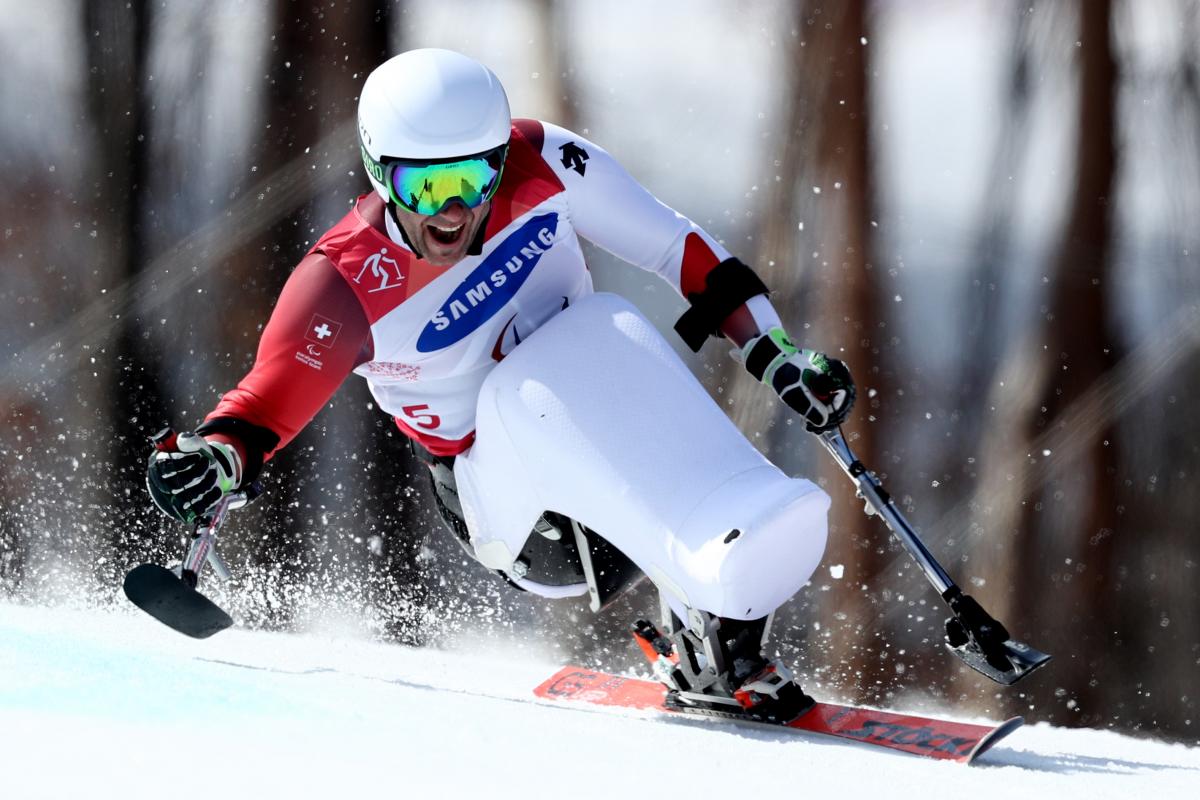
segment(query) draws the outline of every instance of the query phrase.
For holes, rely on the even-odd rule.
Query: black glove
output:
[[[808,431],[818,433],[835,428],[847,418],[856,397],[855,387],[849,371],[841,361],[808,349],[798,350],[791,342],[782,328],[774,327],[767,332],[749,340],[741,351],[744,366],[755,378],[771,386],[789,406],[805,418]]]
[[[207,515],[223,497],[237,490],[243,474],[242,463],[236,449],[229,445],[207,440],[195,433],[187,432],[178,435],[173,444],[160,445],[150,457],[147,470],[147,484],[151,497],[158,508],[167,515],[189,524]]]

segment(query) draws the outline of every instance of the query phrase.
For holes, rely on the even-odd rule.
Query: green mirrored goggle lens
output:
[[[412,164],[397,162],[391,165],[390,188],[395,201],[409,210],[422,215],[436,215],[450,199],[459,199],[469,208],[475,208],[489,198],[497,185],[502,166],[498,164],[494,166],[486,158],[475,158],[455,162],[434,164]]]

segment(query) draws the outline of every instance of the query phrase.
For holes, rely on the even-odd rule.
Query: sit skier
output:
[[[495,75],[481,64],[451,51],[421,48],[395,56],[368,75],[358,106],[359,152],[374,192],[360,196],[351,211],[321,237],[292,273],[263,332],[254,367],[193,432],[179,434],[172,450],[153,453],[148,466],[149,493],[161,511],[188,524],[206,516],[222,498],[255,480],[266,462],[315,416],[351,372],[359,374],[429,468],[439,513],[470,553],[480,532],[469,529],[458,494],[454,463],[475,444],[477,399],[487,375],[531,333],[594,290],[577,235],[668,281],[691,305],[675,328],[694,351],[710,336],[724,336],[740,349],[745,367],[803,417],[810,431],[828,430],[843,422],[855,399],[854,383],[842,362],[791,344],[758,276],[691,221],[656,200],[598,146],[558,126],[529,119],[511,119],[507,96]],[[665,630],[639,622],[638,634],[648,652],[662,654],[660,675],[682,704],[769,717],[794,717],[812,703],[779,660],[763,655],[770,615],[743,620],[677,604],[664,614]],[[529,538],[543,543],[538,558],[580,559],[572,547],[547,548],[569,522],[547,512]],[[512,583],[537,592],[527,570],[553,571],[551,566],[526,563],[503,572]]]

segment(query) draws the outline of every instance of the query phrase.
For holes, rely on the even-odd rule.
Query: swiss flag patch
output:
[[[336,340],[342,326],[340,323],[318,314],[314,314],[306,332],[305,339],[309,342],[324,347],[331,347]]]

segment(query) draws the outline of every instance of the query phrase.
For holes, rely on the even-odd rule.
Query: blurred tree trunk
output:
[[[21,398],[15,395],[0,407],[0,456],[6,467],[0,471],[0,598],[18,597],[29,589],[24,584],[28,573],[36,569],[36,562],[44,562],[44,557],[34,558],[35,551],[54,544],[66,526],[53,527],[49,525],[41,493],[46,488],[38,478],[42,471],[35,461],[30,439],[39,432],[50,429],[46,408],[39,400]],[[44,537],[37,536],[36,526],[40,523]]]
[[[888,333],[882,293],[889,292],[871,257],[873,195],[867,22],[865,0],[840,4],[810,4],[803,15],[802,36],[808,40],[798,67],[810,75],[825,76],[816,115],[820,122],[815,154],[821,202],[827,205],[814,249],[819,255],[814,292],[815,331],[796,331],[795,338],[846,362],[858,386],[858,402],[844,431],[860,459],[886,477],[887,457],[875,422],[893,418],[896,395],[889,359],[896,357]],[[843,565],[845,570],[832,599],[837,608],[822,608],[823,626],[832,635],[821,642],[820,657],[833,671],[832,679],[848,692],[852,686],[861,698],[875,700],[894,672],[887,660],[888,632],[884,627],[881,600],[888,587],[879,580],[887,533],[875,520],[867,518],[845,477],[831,460],[822,457],[820,476],[833,501],[824,565]]]
[[[570,54],[570,5],[560,0],[534,0],[539,28],[538,32],[542,45],[536,50],[542,54],[544,63],[543,76],[546,80],[550,112],[548,121],[572,131],[577,131],[580,124],[578,94],[578,88],[574,79],[575,61]],[[515,111],[513,116],[523,116]]]
[[[1196,356],[1197,341],[1193,335],[1191,352],[1163,387],[1155,387],[1154,407],[1139,406],[1140,415],[1121,426],[1128,432],[1121,458],[1129,464],[1132,451],[1140,451],[1140,462],[1129,471],[1139,476],[1136,501],[1128,504],[1124,518],[1138,521],[1137,537],[1125,537],[1121,559],[1131,567],[1113,589],[1112,601],[1126,653],[1153,653],[1160,687],[1189,687],[1195,684],[1197,636],[1200,626],[1200,582],[1196,578],[1200,557],[1200,538],[1195,535],[1194,520],[1200,519],[1200,492],[1196,492],[1196,475],[1200,473],[1200,425],[1181,403],[1200,395],[1200,360]],[[1187,3],[1180,11],[1183,48],[1178,66],[1169,76],[1174,88],[1169,108],[1176,111],[1165,141],[1156,148],[1171,165],[1177,178],[1167,221],[1174,240],[1184,246],[1174,248],[1172,271],[1159,287],[1160,302],[1168,309],[1195,308],[1200,272],[1195,268],[1200,238],[1195,222],[1200,207],[1200,3]],[[1124,693],[1123,701],[1110,702],[1125,725],[1153,718],[1158,731],[1192,739],[1200,703],[1197,693],[1159,690]],[[1154,126],[1158,119],[1148,117],[1143,124]],[[1126,5],[1123,22],[1134,12]]]
[[[304,527],[303,488],[312,477],[312,435],[303,433],[272,459],[264,474],[265,496],[238,520],[238,528],[247,534],[237,538],[257,579],[253,587],[243,587],[243,599],[252,604],[241,616],[249,623],[281,628],[290,624],[297,609],[274,598],[298,594],[286,590],[283,583],[301,584],[310,566],[309,540]],[[258,235],[219,268],[213,289],[216,306],[224,310],[218,351],[233,354],[232,366],[214,375],[218,385],[230,390],[253,363],[261,331],[290,272],[303,253],[307,202]],[[319,10],[316,6],[283,0],[275,0],[266,69],[262,131],[249,161],[258,175],[274,175],[316,143],[318,114],[307,106],[307,95],[316,84],[307,68],[310,57],[315,60]],[[262,195],[264,204],[272,201],[271,187]]]
[[[960,472],[967,453],[975,452],[982,431],[989,388],[1003,353],[1004,328],[1002,324],[1003,294],[1007,272],[1015,257],[1011,247],[1020,185],[1017,175],[1022,154],[1030,147],[1031,73],[1033,67],[1030,40],[1032,9],[1022,6],[1013,10],[1015,18],[1011,36],[1011,62],[997,142],[987,174],[979,228],[982,232],[975,249],[975,265],[963,299],[965,335],[959,369],[958,408],[969,410],[957,422],[952,447],[947,450],[942,472],[953,475]],[[969,481],[953,481],[950,491],[960,498],[965,496]]]
[[[1039,381],[1044,407],[1034,411],[1026,424],[1029,441],[1048,428],[1061,425],[1059,416],[1118,361],[1118,344],[1110,326],[1113,307],[1111,257],[1113,188],[1117,171],[1116,120],[1117,71],[1111,38],[1112,0],[1080,0],[1080,98],[1074,194],[1063,241],[1056,260],[1049,311],[1045,318],[1045,347],[1041,355]],[[1110,609],[1111,586],[1115,581],[1114,543],[1119,526],[1118,509],[1121,492],[1117,446],[1110,425],[1094,437],[1077,466],[1080,481],[1062,477],[1042,490],[1043,506],[1057,502],[1057,491],[1077,489],[1081,515],[1073,532],[1055,530],[1053,516],[1039,515],[1038,504],[1025,504],[1021,524],[1022,557],[1019,565],[1032,584],[1019,593],[1015,619],[1033,627],[1039,617],[1046,618],[1043,587],[1058,579],[1065,602],[1053,604],[1056,611],[1047,627],[1071,635],[1078,656],[1057,669],[1074,673],[1070,685],[1080,687],[1085,714],[1094,724],[1103,718],[1102,706],[1084,689],[1095,675],[1108,671],[1110,636],[1085,624],[1097,610]],[[1045,541],[1066,533],[1079,562],[1063,565],[1045,558]]]
[[[94,197],[95,211],[103,237],[98,243],[99,262],[114,286],[135,278],[145,265],[145,191],[147,102],[143,85],[150,27],[147,5],[141,0],[119,5],[95,0],[83,6],[87,48],[89,110],[96,135],[98,187]],[[110,355],[109,385],[99,392],[94,431],[103,432],[96,440],[98,463],[111,470],[97,478],[99,508],[111,509],[110,544],[120,547],[147,517],[143,492],[148,426],[154,427],[161,404],[159,364],[145,345],[145,323],[135,308],[119,322],[105,348]]]
[[[1034,9],[1023,6],[1012,9],[1014,21],[1010,36],[1010,63],[996,142],[984,186],[973,267],[962,297],[962,345],[958,366],[959,382],[948,419],[953,433],[936,455],[934,474],[939,476],[943,490],[930,498],[941,504],[928,519],[936,519],[960,504],[969,503],[980,482],[979,457],[989,419],[988,402],[1006,340],[1012,338],[1005,329],[1003,310],[1010,269],[1020,256],[1012,251],[1021,182],[1020,158],[1032,145],[1033,62],[1032,41]],[[948,672],[942,685],[953,692],[968,691],[979,686],[977,674],[963,669]],[[927,540],[942,559],[953,555],[939,544],[965,539],[966,532],[952,525],[927,532],[943,536]],[[980,575],[980,565],[973,564],[973,574]],[[951,575],[957,580],[966,580],[966,575]],[[942,614],[934,615],[939,624]]]
[[[1110,326],[1113,315],[1111,254],[1113,189],[1118,168],[1116,98],[1118,76],[1111,38],[1112,0],[1080,0],[1075,175],[1063,234],[1049,270],[1049,289],[1035,336],[1010,352],[995,406],[1001,411],[985,452],[998,463],[1034,465],[1052,454],[1034,452],[1037,437],[1064,425],[1064,412],[1119,360],[1117,340]],[[1114,556],[1120,524],[1121,487],[1117,444],[1110,425],[1093,434],[1083,429],[1070,435],[1089,437],[1080,457],[1034,491],[1029,500],[1002,488],[1013,476],[992,475],[990,499],[996,503],[993,543],[996,581],[977,594],[1017,638],[1058,641],[1064,651],[1048,676],[1036,677],[1026,689],[1048,709],[1055,709],[1054,688],[1068,686],[1082,713],[1058,707],[1056,722],[1095,723],[1101,718],[1103,686],[1124,692],[1128,685],[1120,680],[1095,682],[1101,675],[1118,675],[1109,629],[1088,622],[1107,618],[1118,565]]]
[[[780,116],[774,178],[759,210],[760,220],[755,236],[757,245],[752,265],[770,289],[771,300],[792,337],[806,346],[820,347],[807,342],[809,335],[799,325],[805,309],[803,286],[815,278],[800,251],[814,234],[802,234],[801,219],[817,212],[801,188],[824,169],[825,163],[816,163],[821,114],[825,96],[831,91],[824,72],[813,72],[813,49],[818,46],[807,23],[813,10],[807,2],[797,9],[782,61],[779,88],[782,111]],[[792,433],[790,426],[782,434],[771,432],[779,419],[794,416],[768,388],[753,380],[739,363],[728,359],[723,360],[721,383],[729,389],[725,409],[742,432],[777,462],[786,457],[780,440]],[[809,230],[815,230],[814,219],[809,219]]]

